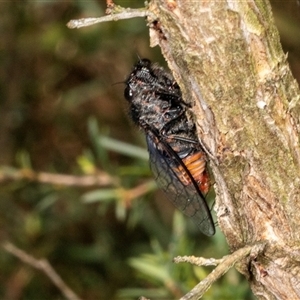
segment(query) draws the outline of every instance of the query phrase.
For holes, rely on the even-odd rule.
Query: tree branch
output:
[[[8,242],[7,242],[2,245],[2,246],[4,250],[18,258],[23,262],[26,264],[30,265],[30,266],[43,272],[52,282],[62,293],[67,299],[72,300],[81,300],[68,286],[56,272],[52,267],[47,260],[43,259],[38,260],[12,244]]]
[[[79,176],[63,174],[55,174],[44,172],[36,172],[32,170],[28,169],[18,169],[10,167],[0,167],[0,183],[9,180],[25,180],[37,182],[42,183],[46,183],[54,185],[67,186],[87,187],[94,186],[105,186],[110,185],[116,183],[117,179],[112,177],[108,174],[104,172],[98,173],[100,174]]]
[[[146,8],[134,9],[128,8],[124,8],[120,6],[114,5],[113,7],[107,8],[109,9],[105,12],[109,14],[109,15],[101,17],[95,18],[84,18],[75,20],[71,20],[67,23],[67,27],[71,29],[84,27],[93,25],[99,23],[112,21],[116,21],[124,19],[128,19],[138,17],[146,17],[152,14],[152,13],[147,10]]]
[[[185,0],[152,0],[149,5],[149,10],[159,17],[157,25],[150,27],[151,44],[160,46],[171,70],[182,90],[184,99],[193,105],[192,113],[196,121],[199,139],[209,154],[211,168],[215,179],[216,201],[215,208],[220,228],[224,233],[230,248],[233,251],[258,241],[268,241],[268,246],[261,257],[249,264],[238,264],[238,270],[249,278],[253,292],[268,298],[289,299],[291,294],[300,296],[298,284],[300,280],[300,269],[295,258],[299,252],[300,220],[298,212],[300,208],[300,149],[299,145],[300,127],[300,94],[298,86],[292,75],[281,47],[278,31],[275,26],[269,1],[265,0],[231,1],[221,0],[196,2],[191,1],[187,4]],[[262,270],[273,270],[266,273]]]
[[[173,258],[175,263],[185,262],[189,262],[198,266],[206,265],[204,266],[213,265],[217,265],[217,267],[203,280],[184,296],[179,300],[195,300],[201,298],[214,282],[222,276],[232,267],[238,262],[249,255],[249,254],[253,253],[252,257],[255,257],[264,250],[265,243],[260,243],[253,246],[247,246],[240,249],[231,254],[224,257],[218,260],[213,258],[207,259],[200,257],[190,257],[186,256]]]

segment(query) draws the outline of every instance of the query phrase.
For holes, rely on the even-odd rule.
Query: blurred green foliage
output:
[[[220,257],[228,252],[225,240],[219,230],[213,238],[208,238],[200,234],[193,224],[179,212],[175,212],[172,206],[162,193],[157,190],[148,166],[144,137],[131,125],[126,116],[126,104],[123,98],[123,85],[118,83],[124,81],[138,55],[163,63],[159,49],[150,49],[148,45],[148,32],[145,21],[141,18],[107,23],[77,30],[70,30],[65,25],[70,19],[103,15],[105,11],[105,1],[11,1],[1,2],[0,79],[0,151],[0,236],[1,242],[8,240],[36,258],[47,258],[57,272],[74,291],[84,299],[136,299],[141,295],[154,299],[177,299],[189,290],[210,272],[210,268],[193,267],[187,264],[174,264],[171,259],[178,255],[192,255],[208,257]],[[27,299],[63,299],[61,293],[46,276],[0,249],[0,298],[8,300]],[[33,180],[2,179],[2,172],[15,174],[17,169],[47,172],[53,174],[80,175],[104,173],[112,179],[111,184],[101,187],[66,186],[62,184],[39,183]],[[252,299],[246,280],[232,269],[207,292],[204,299]],[[122,6],[143,7],[143,1],[118,1]],[[299,75],[299,57],[292,52],[294,73]]]

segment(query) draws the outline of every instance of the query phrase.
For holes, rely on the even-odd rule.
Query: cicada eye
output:
[[[137,68],[145,68],[149,69],[151,68],[151,64],[152,64],[150,60],[145,58],[143,59],[141,59],[137,64]]]
[[[124,96],[127,101],[131,101],[133,97],[133,92],[131,88],[130,89],[130,85],[127,85],[124,91]]]

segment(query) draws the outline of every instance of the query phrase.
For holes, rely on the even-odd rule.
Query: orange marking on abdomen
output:
[[[196,182],[200,190],[203,194],[207,194],[209,190],[210,186],[209,181],[209,177],[205,169],[206,165],[206,157],[204,153],[202,152],[198,152],[194,154],[183,159],[182,160],[185,165]],[[191,179],[185,171],[182,166],[178,166],[178,175],[183,184],[188,185],[192,183]]]

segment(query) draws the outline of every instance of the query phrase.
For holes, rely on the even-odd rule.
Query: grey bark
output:
[[[149,10],[158,18],[156,23],[150,27],[152,45],[159,44],[171,70],[182,89],[185,101],[192,103],[199,136],[210,157],[210,165],[216,182],[214,186],[217,196],[215,208],[220,228],[225,235],[231,251],[262,241],[267,242],[263,252],[254,258],[249,258],[239,263],[238,268],[248,279],[254,294],[260,299],[300,299],[300,250],[299,246],[300,176],[300,156],[299,139],[300,123],[299,88],[292,75],[279,41],[279,35],[274,23],[270,5],[267,0],[221,1],[152,0],[149,5]]]

